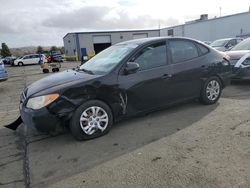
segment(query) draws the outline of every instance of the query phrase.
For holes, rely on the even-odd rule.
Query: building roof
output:
[[[189,22],[187,22],[183,24],[176,25],[162,28],[159,30],[165,29],[169,29],[177,27],[186,25],[190,25],[198,23],[212,21],[216,20],[223,19],[236,16],[247,14],[250,14],[250,11],[245,12],[239,13],[238,13],[224,16],[212,18],[203,20],[199,20],[198,18],[198,20],[194,20]]]

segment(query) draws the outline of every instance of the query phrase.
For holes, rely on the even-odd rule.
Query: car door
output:
[[[37,54],[33,56],[33,62],[31,63],[35,64],[39,64],[39,61],[40,59],[38,54]]]
[[[167,57],[166,41],[156,42],[149,45],[145,46],[136,53],[128,62],[134,62],[140,65],[139,70],[135,73],[127,75],[121,74],[118,77],[119,88],[126,92],[127,105],[127,113],[132,113],[140,111],[146,111],[163,105],[168,102],[168,96],[171,91],[169,77],[171,77],[171,69],[167,62]]]
[[[205,54],[209,52],[209,51],[206,47],[194,42],[190,40],[182,39],[170,39],[168,42],[168,48],[170,53],[172,68],[172,85],[174,86],[173,91],[175,91],[171,97],[175,101],[179,101],[199,96],[201,90],[202,80],[203,75],[206,73],[207,66],[206,56],[200,54]],[[200,50],[198,45],[200,45],[203,51]]]
[[[30,64],[30,62],[31,56],[29,55],[27,55],[23,57],[23,64],[26,65]]]

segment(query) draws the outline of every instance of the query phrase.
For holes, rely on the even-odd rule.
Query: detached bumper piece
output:
[[[10,124],[5,126],[7,128],[11,129],[12,130],[16,130],[23,122],[21,116],[19,116],[17,120]]]

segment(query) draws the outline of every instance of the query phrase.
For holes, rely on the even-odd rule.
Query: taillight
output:
[[[230,62],[230,56],[228,55],[224,55],[223,59],[229,62]]]

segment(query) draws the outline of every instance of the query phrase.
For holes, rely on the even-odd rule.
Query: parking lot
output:
[[[142,117],[138,117],[116,124],[108,135],[92,140],[81,142],[76,142],[68,132],[54,136],[47,135],[28,130],[23,124],[16,132],[3,127],[16,119],[19,115],[18,107],[19,103],[19,96],[23,88],[29,84],[45,76],[38,66],[26,66],[22,67],[6,67],[10,78],[0,84],[0,186],[11,187],[42,187],[46,186],[65,187],[75,186],[80,187],[158,187],[184,187],[250,187],[250,171],[249,167],[250,161],[250,130],[249,126],[250,100],[250,84],[246,82],[242,83],[235,83],[227,87],[223,92],[222,98],[217,104],[209,106],[202,105],[196,101],[180,105]],[[62,70],[75,67],[80,63],[62,63]],[[157,179],[161,179],[155,184],[149,182]],[[113,182],[112,186],[106,182]],[[165,175],[163,179],[159,174]]]

